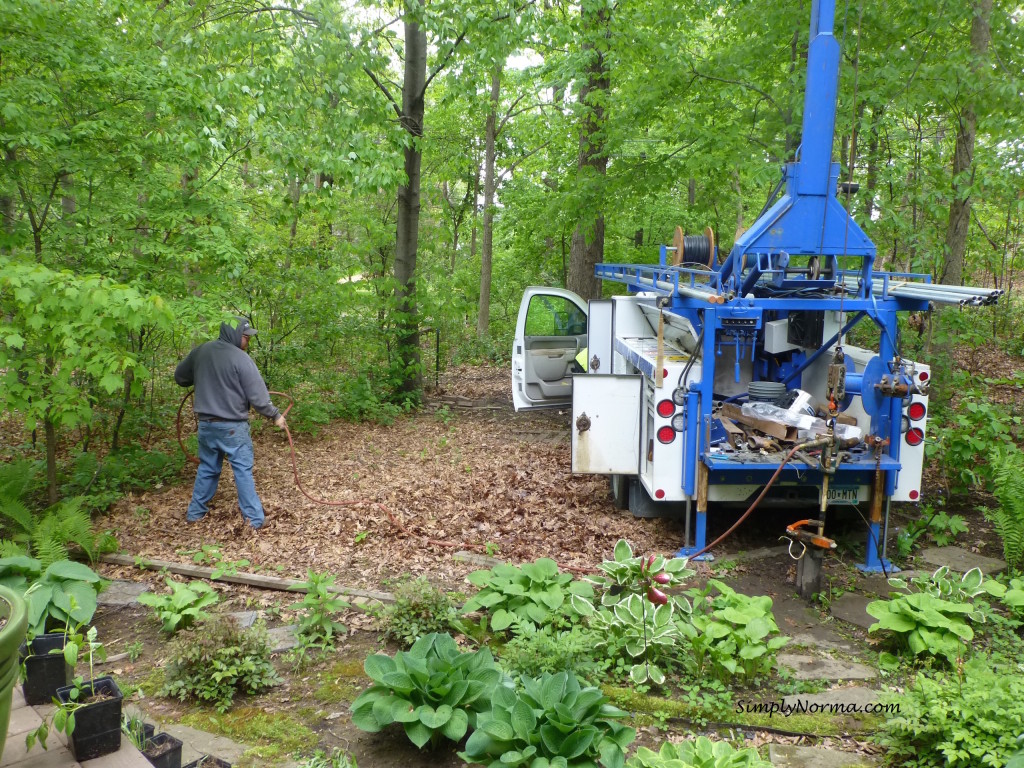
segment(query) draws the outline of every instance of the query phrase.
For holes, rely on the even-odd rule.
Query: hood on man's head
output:
[[[221,323],[220,332],[220,340],[227,342],[241,348],[241,340],[243,336],[252,336],[257,335],[257,331],[251,325],[248,319],[241,316],[236,316],[233,320]]]

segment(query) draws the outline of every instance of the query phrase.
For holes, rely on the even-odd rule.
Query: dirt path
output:
[[[514,414],[503,369],[464,368],[447,373],[443,388],[421,413],[402,418],[389,426],[334,423],[315,439],[299,436],[296,440],[300,476],[308,492],[332,500],[365,500],[385,506],[401,527],[371,502],[341,508],[320,506],[304,498],[294,486],[287,443],[282,434],[270,428],[255,429],[257,485],[267,512],[267,526],[255,535],[243,527],[229,470],[225,472],[208,517],[196,525],[184,524],[194,470],[187,468],[179,485],[132,496],[119,504],[102,523],[117,531],[123,552],[185,563],[204,544],[218,544],[226,560],[248,559],[254,566],[288,576],[304,576],[307,568],[337,574],[339,584],[377,589],[401,574],[428,574],[436,581],[455,586],[472,567],[451,560],[455,549],[484,549],[516,562],[551,556],[564,566],[589,569],[609,555],[617,538],[627,537],[638,551],[672,552],[682,545],[682,527],[668,521],[639,521],[613,507],[604,477],[570,475],[567,414],[554,411]],[[447,542],[453,546],[432,546],[427,539]]]

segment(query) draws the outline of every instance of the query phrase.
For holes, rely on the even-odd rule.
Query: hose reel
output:
[[[674,251],[672,259],[672,266],[700,266],[709,270],[713,268],[715,256],[715,243],[713,230],[707,226],[702,235],[685,235],[681,227],[676,226],[672,244]]]

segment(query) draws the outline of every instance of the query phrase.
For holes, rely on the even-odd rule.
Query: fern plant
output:
[[[78,546],[90,560],[94,561],[98,553],[116,549],[116,541],[110,532],[94,533],[90,515],[83,507],[83,497],[74,497],[63,501],[47,509],[40,515],[34,514],[26,503],[25,497],[34,474],[33,462],[19,461],[8,465],[0,465],[0,515],[7,537],[0,541],[0,554],[5,557],[30,553],[41,562],[43,569],[55,562],[67,559],[70,546]]]
[[[993,524],[1003,544],[1004,558],[1009,569],[1017,572],[1024,564],[1024,454],[1017,447],[993,453],[990,459],[993,469],[994,494],[999,502],[999,508],[983,510],[986,516]]]

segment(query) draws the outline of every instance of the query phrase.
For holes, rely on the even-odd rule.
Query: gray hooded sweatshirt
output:
[[[247,420],[250,407],[269,419],[274,420],[281,413],[271,402],[267,388],[254,362],[241,346],[244,318],[237,318],[234,324],[225,322],[221,324],[219,339],[207,342],[193,349],[177,367],[174,375],[176,383],[184,387],[195,386],[193,409],[200,419],[210,417],[227,420]]]

